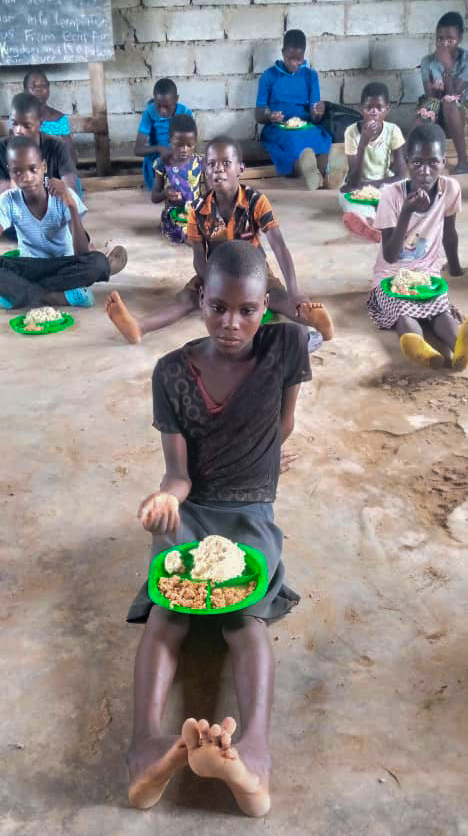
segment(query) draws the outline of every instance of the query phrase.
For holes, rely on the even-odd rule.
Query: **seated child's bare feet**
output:
[[[126,249],[122,246],[118,245],[113,247],[110,252],[106,255],[110,265],[110,274],[114,275],[118,273],[124,269],[127,263],[127,254]]]
[[[236,721],[229,717],[224,719],[221,725],[216,724],[210,727],[206,720],[197,721],[192,718],[185,721],[182,730],[182,737],[187,747],[189,767],[200,777],[208,777],[221,779],[229,786],[240,809],[247,815],[254,817],[263,817],[270,810],[270,799],[268,785],[270,762],[268,750],[264,746],[263,757],[258,754],[261,748],[256,744],[252,751],[252,763],[255,758],[257,767],[255,772],[249,771],[243,759],[248,757],[248,746],[240,743],[237,750],[231,746],[231,737],[236,728]]]
[[[297,307],[297,314],[303,323],[309,325],[314,328],[322,334],[324,340],[329,340],[333,338],[334,332],[333,323],[331,318],[323,304],[318,302],[302,302]]]
[[[160,799],[170,779],[176,771],[188,765],[187,754],[187,749],[183,740],[180,736],[169,736],[161,738],[149,738],[139,745],[135,745],[130,748],[127,758],[130,782],[128,796],[131,806],[141,809],[147,809],[155,805]]]
[[[112,291],[105,301],[105,308],[108,316],[119,331],[130,343],[135,344],[140,342],[142,338],[141,330],[137,320],[129,311],[117,291]]]

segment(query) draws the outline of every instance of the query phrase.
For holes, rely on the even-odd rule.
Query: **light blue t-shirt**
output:
[[[153,101],[143,113],[138,131],[149,136],[149,144],[169,146],[169,127],[171,117],[162,117],[156,109]],[[174,115],[179,114],[187,114],[192,116],[192,111],[179,102],[176,107]]]
[[[50,258],[74,255],[72,236],[68,225],[71,219],[69,208],[65,206],[62,200],[55,196],[48,195],[48,206],[45,216],[40,220],[34,217],[26,205],[22,191],[16,188],[3,192],[0,196],[0,226],[4,229],[14,226],[16,230],[21,257],[44,258]],[[79,197],[73,190],[69,189],[75,201],[80,218],[84,216],[87,210]]]

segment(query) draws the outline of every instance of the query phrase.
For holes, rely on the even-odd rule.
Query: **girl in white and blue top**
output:
[[[126,255],[121,247],[107,258],[102,252],[90,251],[88,238],[81,221],[87,210],[78,195],[61,180],[53,178],[46,184],[46,165],[37,146],[30,137],[18,136],[11,139],[8,145],[7,157],[10,176],[16,187],[0,194],[0,234],[12,225],[16,229],[20,254],[18,258],[0,257],[0,308],[34,307],[46,304],[69,304],[89,307],[95,302],[89,287],[96,281],[108,281],[111,273],[124,266]]]

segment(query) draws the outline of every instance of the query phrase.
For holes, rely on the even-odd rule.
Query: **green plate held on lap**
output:
[[[148,580],[148,593],[150,598],[154,603],[171,611],[194,615],[218,615],[237,611],[253,605],[263,598],[268,588],[268,571],[266,558],[262,552],[257,549],[241,543],[236,544],[244,551],[246,567],[241,576],[222,582],[214,582],[210,580],[192,579],[190,574],[193,564],[193,556],[189,553],[199,545],[199,541],[169,547],[155,556],[151,563]],[[190,580],[194,583],[203,582],[207,584],[208,589],[206,602],[207,606],[203,609],[194,609],[177,605],[171,606],[171,601],[158,590],[158,583],[161,577],[172,577],[176,574],[184,580]],[[236,586],[249,583],[256,580],[256,587],[246,598],[239,602],[230,606],[218,608],[211,608],[211,590],[217,588]],[[164,564],[166,555],[173,551],[178,551],[184,563],[187,571],[183,574],[166,572]]]
[[[446,281],[440,277],[435,277],[431,276],[431,285],[424,285],[414,287],[418,294],[399,294],[391,291],[391,285],[394,277],[384,278],[381,282],[381,287],[383,291],[387,296],[395,298],[418,302],[424,302],[441,295],[447,292],[448,288]]]
[[[18,316],[10,320],[10,325],[13,330],[27,336],[38,336],[60,332],[70,327],[75,323],[73,318],[70,314],[66,313],[58,320],[48,321],[44,323],[40,323],[40,330],[29,331],[25,329],[24,325],[25,315]]]
[[[15,258],[20,257],[20,251],[19,249],[15,249],[3,253],[1,257]]]
[[[293,130],[293,131],[309,129],[309,128],[314,127],[314,123],[306,123],[306,124],[299,127],[292,127],[285,124],[279,123],[278,125],[281,129],[288,130]]]
[[[378,206],[380,200],[374,199],[369,200],[356,198],[354,197],[352,192],[347,192],[349,193],[344,193],[344,197],[348,202],[357,204],[361,205]]]

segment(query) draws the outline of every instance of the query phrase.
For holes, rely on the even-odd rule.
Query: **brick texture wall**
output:
[[[175,0],[170,3],[159,0],[113,0],[115,59],[106,64],[107,96],[112,145],[115,150],[130,150],[138,127],[140,115],[152,93],[153,81],[168,74],[176,81],[182,102],[194,109],[202,141],[219,132],[227,132],[238,139],[254,141],[258,137],[254,111],[258,76],[281,54],[282,35],[289,28],[302,28],[308,39],[307,56],[319,73],[323,98],[351,105],[358,104],[362,86],[370,80],[382,80],[388,85],[393,106],[391,118],[405,128],[412,123],[416,101],[422,90],[418,65],[422,56],[433,48],[435,24],[442,13],[449,10],[458,11],[465,17],[468,12],[468,0],[448,0],[447,4],[434,0],[315,0],[308,2],[273,0]],[[90,99],[86,65],[49,66],[48,73],[51,83],[51,104],[68,113],[90,113]],[[3,67],[0,71],[0,112],[5,117],[12,95],[22,89],[20,82],[24,69]]]

